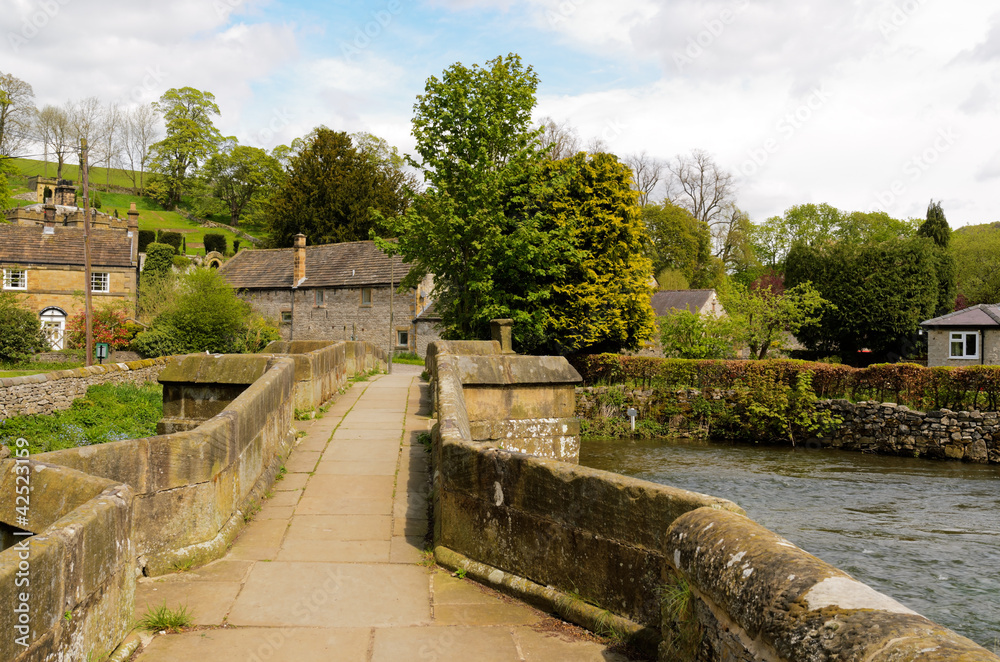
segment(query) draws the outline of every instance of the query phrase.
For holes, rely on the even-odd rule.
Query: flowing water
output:
[[[797,545],[922,614],[993,650],[1000,645],[1000,467],[871,455],[843,451],[736,445],[670,440],[644,442],[588,440],[582,446],[579,464],[733,500],[746,510],[751,518]]]

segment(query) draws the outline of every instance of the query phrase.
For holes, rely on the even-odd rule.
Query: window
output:
[[[956,359],[975,359],[979,358],[979,336],[978,332],[952,332],[950,335],[950,351],[949,358]]]
[[[95,272],[91,274],[91,292],[110,292],[110,277],[109,273],[103,272]]]
[[[372,288],[362,288],[361,293],[361,305],[366,306],[372,305]]]
[[[3,274],[3,289],[8,290],[27,290],[27,284],[26,271],[17,269],[4,269]]]
[[[320,306],[324,305],[324,290],[315,290],[315,305]]]
[[[290,324],[292,321],[292,311],[281,311],[281,323],[286,324]]]
[[[409,335],[407,330],[397,330],[397,347],[409,347],[409,340],[408,335]]]

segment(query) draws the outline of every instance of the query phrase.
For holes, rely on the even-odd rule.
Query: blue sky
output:
[[[344,131],[372,131],[407,151],[413,149],[409,129],[413,103],[427,79],[457,61],[470,66],[515,51],[541,78],[536,117],[548,116],[575,126],[583,142],[599,136],[619,156],[644,151],[663,160],[703,148],[740,179],[739,203],[758,221],[800,202],[826,202],[847,210],[885,210],[897,217],[922,216],[930,198],[941,199],[952,226],[1000,220],[1000,7],[988,0],[670,0],[382,0],[332,4],[309,0],[0,0],[0,71],[16,75],[34,86],[38,106],[94,96],[127,104],[154,101],[165,89],[189,85],[214,93],[222,111],[218,126],[244,143],[268,147],[289,142],[320,124]]]

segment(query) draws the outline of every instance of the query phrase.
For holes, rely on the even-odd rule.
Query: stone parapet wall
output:
[[[69,408],[73,400],[84,395],[90,386],[102,384],[141,384],[155,381],[171,356],[123,363],[108,364],[20,377],[0,379],[0,418],[8,418],[19,415],[48,414]]]
[[[660,662],[733,660],[780,662],[854,660],[875,662],[1000,661],[1000,657],[933,623],[798,548],[749,519],[736,504],[721,499],[495,447],[497,443],[475,441],[457,347],[437,342],[428,352],[438,420],[434,430],[434,535],[436,559],[448,567],[462,568],[474,578],[539,605],[589,628],[605,631],[610,626],[641,648],[658,647]],[[468,348],[488,356],[483,343]]]
[[[284,341],[273,341],[263,350],[263,354],[279,354],[288,356],[295,361],[295,408],[301,411],[315,410],[345,386],[350,375],[386,368],[388,356],[382,348],[364,342],[342,341],[303,340],[290,342]]]

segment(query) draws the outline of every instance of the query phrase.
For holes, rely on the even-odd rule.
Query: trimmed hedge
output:
[[[1000,366],[942,367],[928,368],[914,364],[876,364],[865,368],[792,360],[741,361],[733,360],[689,360],[602,354],[576,357],[571,360],[588,385],[624,384],[644,388],[665,388],[730,389],[739,382],[746,383],[752,373],[771,375],[778,381],[793,387],[799,373],[810,373],[814,393],[825,399],[842,398],[858,401],[894,402],[924,411],[942,408],[997,411],[1000,404]]]
[[[211,252],[215,251],[223,255],[226,253],[227,241],[225,235],[220,233],[205,233],[203,241],[206,255]]]
[[[160,231],[158,237],[158,243],[171,245],[174,249],[176,255],[181,253],[182,236],[179,232],[164,231]]]
[[[138,251],[145,254],[148,244],[156,242],[156,232],[151,230],[139,230],[138,235]]]

